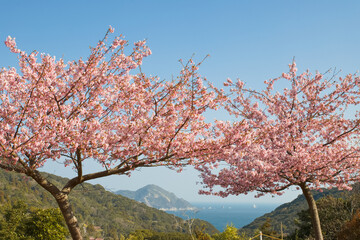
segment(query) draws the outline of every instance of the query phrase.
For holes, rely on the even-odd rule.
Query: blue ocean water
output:
[[[270,212],[280,205],[278,204],[267,204],[265,203],[256,205],[248,203],[191,203],[199,210],[195,211],[167,211],[167,212],[183,218],[183,219],[198,218],[209,222],[220,231],[223,231],[227,224],[233,224],[236,228],[240,228],[252,222],[256,218]]]

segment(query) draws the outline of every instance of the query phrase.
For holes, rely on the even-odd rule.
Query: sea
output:
[[[280,204],[268,203],[257,204],[243,203],[191,203],[198,210],[184,211],[165,211],[168,213],[173,214],[184,219],[189,219],[196,218],[204,220],[209,222],[216,228],[220,231],[224,230],[228,224],[231,224],[237,228],[240,228],[250,223],[258,217],[259,217],[274,210]]]

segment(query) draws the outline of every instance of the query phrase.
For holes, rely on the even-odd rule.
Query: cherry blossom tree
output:
[[[297,76],[296,62],[292,62],[289,73],[283,73],[281,77],[265,81],[266,88],[262,91],[257,91],[245,88],[242,80],[234,83],[229,79],[224,85],[229,86],[231,93],[227,101],[226,108],[235,118],[234,122],[218,122],[217,126],[221,134],[232,141],[234,137],[243,135],[235,143],[222,148],[221,154],[206,159],[203,165],[198,166],[203,179],[204,187],[201,193],[219,195],[223,197],[253,192],[257,192],[259,196],[267,193],[280,195],[291,186],[295,186],[303,192],[309,206],[315,231],[316,239],[323,239],[316,205],[311,190],[336,187],[340,189],[351,189],[351,183],[360,179],[360,169],[359,134],[360,118],[358,109],[360,78],[350,74],[343,78],[337,78],[337,74],[329,72],[325,74],[317,73],[313,75],[308,71]],[[287,87],[280,91],[280,87]],[[213,170],[214,166],[219,168]]]
[[[115,38],[111,42],[109,37],[114,30],[110,27],[103,40],[99,41],[96,47],[91,48],[91,55],[85,60],[81,59],[65,63],[63,59],[56,60],[54,57],[34,51],[29,54],[17,48],[14,38],[8,37],[5,43],[11,52],[18,54],[19,64],[19,73],[15,68],[1,69],[0,76],[0,168],[24,174],[32,178],[55,198],[62,213],[73,239],[82,239],[77,220],[71,207],[68,197],[71,191],[78,185],[86,181],[116,174],[129,174],[135,169],[143,167],[169,166],[181,168],[182,164],[187,164],[214,147],[210,129],[211,125],[205,122],[203,114],[207,109],[214,109],[222,99],[208,88],[204,78],[199,75],[197,70],[201,63],[195,63],[191,60],[184,64],[179,76],[170,81],[161,81],[156,77],[148,77],[140,70],[143,59],[152,53],[143,41],[136,42],[132,50],[127,49],[128,42],[121,36]],[[76,176],[68,181],[64,186],[56,186],[37,169],[52,160],[63,162],[64,166],[70,166],[75,170]],[[83,168],[87,161],[95,161],[103,168],[100,172],[84,173]]]

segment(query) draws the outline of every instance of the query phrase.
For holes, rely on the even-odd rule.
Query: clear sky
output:
[[[360,1],[346,1],[319,0],[315,1],[245,0],[229,1],[193,0],[173,1],[169,0],[97,1],[92,0],[52,1],[0,0],[0,67],[17,66],[17,57],[9,52],[3,43],[8,35],[15,37],[19,47],[29,52],[35,50],[64,58],[68,61],[88,56],[90,45],[94,46],[103,36],[109,25],[114,26],[116,34],[122,34],[131,42],[146,39],[153,53],[144,62],[142,69],[146,73],[169,79],[172,75],[176,75],[180,69],[179,58],[188,59],[195,53],[195,59],[199,60],[210,53],[209,57],[199,71],[218,87],[229,77],[233,79],[240,78],[253,88],[261,88],[264,80],[276,77],[287,71],[287,65],[295,58],[300,71],[307,69],[324,72],[330,68],[342,69],[343,75],[355,72],[360,69]],[[261,202],[265,201],[278,202],[288,202],[300,193],[290,189],[283,197],[253,199],[252,195],[224,198],[200,196],[196,193],[200,187],[196,171],[189,169],[180,174],[164,168],[138,170],[130,177],[114,176],[94,181],[111,190],[125,189],[134,190],[148,184],[156,184],[190,201],[216,201]],[[75,175],[70,168],[65,170],[51,162],[44,170],[69,177]],[[221,114],[212,113],[208,118],[221,118]],[[89,164],[88,169],[94,168]]]

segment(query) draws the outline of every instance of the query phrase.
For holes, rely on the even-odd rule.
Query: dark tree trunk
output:
[[[68,195],[63,193],[59,193],[54,196],[62,213],[66,223],[69,231],[73,240],[80,240],[84,239],[82,238],[80,230],[77,219],[74,214],[71,207],[68,197]]]
[[[65,187],[61,190],[41,175],[41,173],[35,170],[30,169],[25,172],[28,176],[32,177],[37,183],[51,194],[55,198],[60,209],[62,213],[67,226],[73,240],[82,240],[82,238],[78,222],[73,212],[69,201],[68,194],[70,193],[71,189],[75,187],[80,181],[71,180],[68,182],[68,186]]]
[[[310,190],[306,185],[305,183],[301,185],[300,186],[305,197],[307,201],[309,208],[311,216],[313,228],[314,229],[315,237],[316,240],[323,240],[322,230],[321,229],[320,220],[317,208],[316,203]]]

